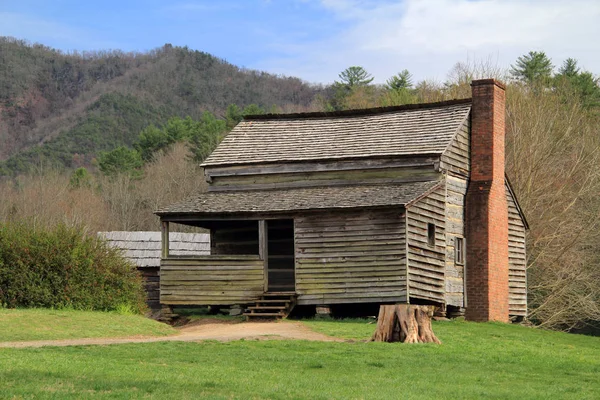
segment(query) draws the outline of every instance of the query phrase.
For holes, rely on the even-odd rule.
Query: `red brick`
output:
[[[505,90],[503,84],[491,79],[472,81],[472,92],[473,102],[471,114],[471,175],[465,203],[465,218],[467,242],[466,251],[467,304],[466,311],[466,318],[475,321],[487,321],[491,320],[508,322],[508,212],[506,200],[504,176],[505,146]]]

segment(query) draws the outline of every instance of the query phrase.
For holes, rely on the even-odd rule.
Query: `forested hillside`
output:
[[[287,110],[307,110],[321,89],[295,78],[278,76],[258,71],[245,70],[203,52],[167,45],[146,53],[126,53],[118,51],[104,51],[66,54],[42,45],[32,44],[11,38],[0,37],[0,161],[4,161],[4,174],[21,173],[42,162],[70,167],[88,165],[98,152],[112,149],[120,145],[130,146],[142,129],[151,124],[162,124],[171,116],[199,118],[206,110],[221,116],[231,103],[243,107],[253,103],[265,109]]]

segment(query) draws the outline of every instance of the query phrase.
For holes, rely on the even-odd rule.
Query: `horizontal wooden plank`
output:
[[[354,225],[341,225],[339,226],[330,224],[326,226],[318,226],[302,225],[301,227],[297,226],[295,230],[297,236],[304,236],[304,234],[319,233],[344,233],[352,231],[373,232],[379,231],[383,233],[397,234],[403,231],[402,226],[395,222],[382,223],[370,224],[365,223]]]
[[[409,252],[408,261],[409,268],[417,268],[434,271],[445,271],[445,260],[441,260],[419,255],[411,251]]]
[[[329,253],[342,255],[346,254],[350,255],[365,254],[385,254],[389,254],[390,251],[394,254],[403,254],[405,243],[402,241],[393,241],[388,242],[376,243],[361,245],[341,245],[337,243],[329,243],[316,246],[297,246],[297,257],[309,256],[312,254],[319,255],[317,254]]]
[[[446,292],[445,285],[443,280],[435,280],[431,278],[425,277],[423,275],[419,275],[409,274],[409,278],[410,288],[414,287],[429,290],[435,292],[444,293]]]
[[[367,255],[351,256],[347,255],[341,256],[327,257],[312,255],[308,257],[301,258],[297,257],[296,260],[297,265],[301,265],[312,264],[312,265],[326,263],[362,262],[364,261],[368,262],[377,261],[401,260],[405,258],[405,254],[392,254],[390,255]]]
[[[320,237],[310,238],[298,237],[296,241],[296,247],[300,246],[304,247],[309,246],[313,247],[334,246],[357,246],[375,244],[404,244],[404,235],[396,234],[370,235],[366,234],[363,236],[352,236],[350,237],[346,236],[326,237],[328,238]]]
[[[428,205],[425,203],[417,203],[411,207],[407,213],[407,219],[418,220],[432,219],[438,221],[443,222],[445,216],[445,212],[444,203],[433,205]]]
[[[343,277],[329,276],[324,278],[320,277],[314,277],[298,279],[296,281],[298,285],[313,285],[320,284],[341,283],[349,285],[356,283],[361,283],[370,284],[380,282],[391,282],[399,284],[404,284],[406,280],[405,275],[391,275],[389,276],[369,276],[361,277],[349,276]]]
[[[160,289],[170,286],[202,286],[209,287],[213,286],[226,287],[233,289],[242,288],[253,286],[260,282],[264,282],[264,276],[256,276],[256,277],[244,279],[227,279],[223,277],[218,277],[214,279],[207,280],[187,279],[181,277],[174,279],[167,279],[161,282]],[[225,284],[224,282],[230,282],[233,284],[229,285]]]
[[[379,295],[383,293],[402,291],[406,291],[406,286],[401,284],[397,284],[381,282],[376,285],[348,286],[338,285],[340,284],[315,287],[297,287],[296,292],[301,295],[324,294],[322,295],[340,294],[344,293],[349,294],[359,294],[362,296],[366,296]]]
[[[322,297],[314,299],[307,299],[300,297],[297,302],[300,305],[315,305],[326,304],[330,305],[335,304],[346,304],[350,303],[354,304],[363,303],[407,303],[407,298],[406,294],[404,294],[400,296],[382,297],[356,297],[349,299],[341,298],[326,298]]]
[[[335,211],[322,213],[319,217],[307,214],[301,215],[294,219],[296,224],[300,224],[324,221],[328,221],[333,223],[337,223],[347,221],[383,220],[386,218],[394,218],[401,214],[401,213],[387,209],[382,210],[374,210],[352,211]]]
[[[380,267],[382,268],[391,266],[404,269],[406,264],[405,258],[395,258],[391,260],[360,261],[356,262],[351,260],[340,262],[317,262],[311,263],[307,262],[299,264],[298,263],[297,270],[306,270],[315,269],[319,270],[324,267],[331,268],[345,268],[352,269],[355,267],[368,267],[372,269]]]
[[[444,302],[444,293],[434,292],[430,291],[421,289],[421,288],[409,286],[409,297],[412,299],[417,299],[430,300],[442,303]]]
[[[409,267],[409,276],[412,272],[415,276],[422,276],[434,279],[443,280],[445,275],[445,271],[441,269],[435,270],[430,269],[429,266],[425,266],[418,264],[414,264]]]
[[[161,289],[161,295],[183,296],[187,296],[191,295],[196,296],[223,296],[244,298],[249,296],[253,296],[257,293],[262,293],[264,288],[262,285],[260,287],[250,288],[243,290],[232,290],[230,289],[226,291],[218,290],[192,290],[191,288],[187,287],[188,290],[182,289]]]
[[[261,294],[249,297],[228,297],[218,296],[220,297],[212,296],[198,296],[194,297],[188,296],[183,297],[177,296],[161,296],[160,301],[161,304],[170,305],[224,305],[243,304],[247,304],[259,299]]]
[[[310,253],[296,253],[296,257],[298,260],[308,258],[335,258],[358,257],[372,257],[388,255],[403,256],[404,252],[401,247],[393,248],[388,248],[384,247],[380,249],[367,249],[363,251],[335,251],[331,250],[322,252],[315,251]]]
[[[227,305],[246,304],[252,302],[253,299],[218,299],[210,298],[190,300],[176,300],[169,298],[161,299],[160,303],[166,305],[170,305],[175,306],[179,305],[194,306],[219,305]]]
[[[391,208],[386,208],[377,210],[353,211],[334,211],[329,213],[325,212],[318,215],[312,214],[299,215],[295,219],[295,226],[317,226],[324,227],[328,224],[332,224],[337,226],[342,225],[361,225],[365,224],[392,223],[398,223],[403,217],[405,213],[404,207],[399,206]]]
[[[300,240],[307,241],[322,238],[330,238],[334,239],[339,238],[347,238],[351,240],[357,240],[356,237],[381,236],[382,238],[387,237],[395,238],[404,236],[405,228],[389,229],[382,227],[381,229],[357,230],[353,230],[349,231],[347,230],[332,232],[327,232],[320,230],[315,230],[311,233],[305,233],[296,232],[296,241]]]
[[[381,298],[398,297],[405,296],[406,292],[402,290],[395,290],[391,291],[385,291],[371,292],[367,291],[363,292],[347,293],[317,294],[298,295],[298,300],[323,299],[344,299],[348,300],[356,298]]]
[[[161,262],[182,262],[184,261],[200,263],[206,262],[229,261],[235,262],[236,261],[242,262],[247,261],[255,261],[260,260],[259,255],[200,255],[198,256],[170,256],[166,259],[162,259]]]
[[[245,293],[240,292],[234,293],[225,293],[225,294],[217,292],[213,294],[206,292],[199,292],[176,294],[169,293],[165,293],[161,292],[161,300],[169,298],[175,300],[185,300],[192,301],[197,299],[210,300],[208,299],[219,300],[232,300],[253,299],[257,299],[264,294],[263,290],[257,291],[259,290],[251,292],[249,291]],[[219,303],[213,303],[216,304],[221,304]]]
[[[162,272],[169,271],[193,271],[201,273],[204,272],[210,273],[214,271],[221,271],[224,273],[228,272],[233,274],[236,271],[240,271],[241,274],[245,271],[262,271],[263,267],[262,263],[259,265],[245,266],[239,265],[223,265],[219,266],[215,265],[209,265],[201,266],[187,265],[165,266],[161,268]]]
[[[527,280],[526,274],[509,274],[509,284],[512,283],[516,283],[520,282],[525,283]]]
[[[460,178],[449,174],[446,177],[447,190],[452,190],[457,192],[466,193],[466,191],[468,187],[468,183],[467,179],[463,178]]]
[[[526,299],[522,298],[520,299],[514,298],[510,298],[509,301],[509,307],[511,306],[515,308],[518,308],[518,306],[523,306],[524,308],[527,304],[527,303]]]
[[[374,271],[371,269],[364,269],[361,271],[354,270],[352,271],[348,271],[337,269],[324,269],[316,273],[308,274],[300,273],[296,270],[296,277],[300,282],[303,279],[315,279],[320,278],[325,279],[339,277],[337,278],[346,277],[352,277],[356,278],[361,277],[370,277],[393,276],[398,276],[405,273],[403,270],[382,270]]]
[[[192,277],[197,277],[204,280],[225,278],[230,279],[230,278],[243,279],[252,279],[258,275],[263,275],[264,271],[260,270],[232,271],[205,271],[201,272],[197,271],[179,270],[176,271],[172,270],[166,270],[161,273],[161,281],[165,279],[171,279],[180,276],[185,278],[183,279],[189,279]]]

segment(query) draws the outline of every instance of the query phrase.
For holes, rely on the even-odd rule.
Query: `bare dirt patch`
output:
[[[144,343],[174,341],[194,342],[208,340],[222,341],[245,340],[282,340],[286,339],[320,341],[344,341],[344,340],[312,331],[300,322],[293,321],[263,322],[248,322],[226,321],[217,319],[188,324],[179,328],[179,333],[173,336],[161,337],[150,337],[102,338],[56,340],[17,342],[0,342],[0,347],[22,348],[31,347],[55,346],[102,345],[132,343]]]

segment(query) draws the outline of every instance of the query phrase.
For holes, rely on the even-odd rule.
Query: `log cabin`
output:
[[[526,272],[525,235],[527,222],[504,171],[505,87],[494,79],[472,81],[472,98],[434,103],[322,113],[272,114],[245,117],[202,164],[209,190],[158,210],[164,237],[160,270],[160,301],[166,310],[177,305],[243,305],[249,315],[285,315],[293,304],[321,306],[406,303],[435,305],[443,312],[463,313],[473,321],[506,321],[526,316]],[[169,250],[169,223],[192,225],[210,230],[210,255],[194,257],[175,256]]]

